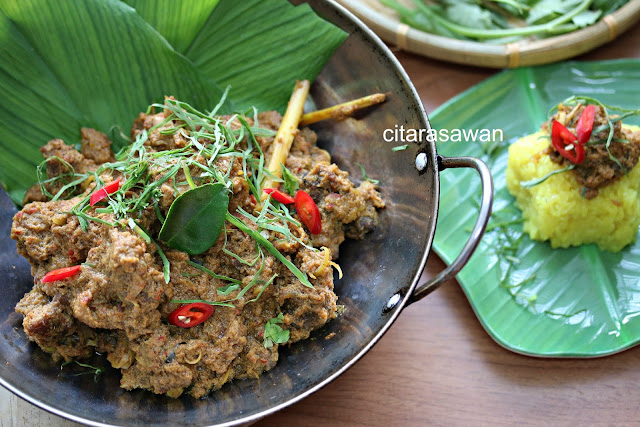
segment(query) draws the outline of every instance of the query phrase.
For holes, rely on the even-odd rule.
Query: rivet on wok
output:
[[[385,308],[385,312],[392,310],[400,301],[402,296],[398,293],[392,296],[387,303]]]
[[[420,153],[416,156],[415,165],[418,170],[419,171],[423,171],[427,166],[428,162],[428,158],[426,154],[427,153]]]

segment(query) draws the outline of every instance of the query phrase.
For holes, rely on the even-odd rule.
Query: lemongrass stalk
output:
[[[304,126],[324,120],[331,119],[342,120],[353,115],[357,110],[378,104],[384,102],[386,98],[385,94],[381,93],[377,93],[324,109],[304,114],[300,121],[300,126]]]
[[[310,84],[307,79],[302,81],[297,81],[289,101],[286,111],[274,140],[274,148],[267,169],[277,178],[282,178],[282,173],[280,165],[285,163],[294,139],[298,131],[298,126],[303,113],[304,106],[309,90]],[[267,177],[263,182],[262,188],[272,188],[274,185],[273,178]],[[263,193],[263,198],[266,198],[267,194]]]

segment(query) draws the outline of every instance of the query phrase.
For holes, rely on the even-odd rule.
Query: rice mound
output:
[[[524,220],[523,229],[534,240],[549,240],[552,248],[575,246],[594,243],[602,250],[616,252],[635,241],[640,223],[640,162],[630,172],[613,183],[600,189],[598,196],[590,200],[583,198],[581,194],[581,188],[572,172],[565,172],[554,175],[539,184],[529,188],[522,187],[519,183],[543,177],[554,170],[558,170],[562,167],[552,161],[546,153],[549,142],[548,138],[539,138],[549,134],[541,131],[521,138],[509,147],[508,167],[506,173],[507,188],[516,199],[516,206],[522,210]],[[640,127],[624,125],[628,129],[639,131]]]

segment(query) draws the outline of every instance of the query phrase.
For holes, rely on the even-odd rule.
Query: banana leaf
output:
[[[503,132],[503,143],[493,144],[472,138],[438,143],[438,153],[448,156],[474,156],[483,158],[491,168],[495,185],[494,211],[488,230],[476,252],[457,277],[473,308],[486,330],[500,345],[519,353],[540,356],[569,357],[596,357],[618,352],[640,343],[640,241],[635,242],[618,253],[602,251],[593,245],[554,250],[548,242],[532,241],[522,230],[521,215],[506,187],[505,174],[509,144],[518,138],[536,131],[547,118],[550,108],[571,95],[595,97],[605,103],[626,108],[639,108],[640,92],[637,82],[640,77],[640,60],[632,59],[600,62],[574,62],[504,71],[451,100],[431,115],[431,122],[435,129],[499,130]],[[447,262],[453,261],[466,241],[477,216],[481,183],[473,172],[441,173],[441,196],[437,231],[434,240],[434,250]],[[638,117],[627,118],[624,123],[639,124]]]
[[[175,49],[191,60],[200,71],[223,87],[231,86],[231,99],[241,111],[252,105],[260,110],[277,109],[283,111],[296,79],[314,79],[335,49],[342,43],[346,34],[327,22],[318,18],[308,4],[294,6],[287,1],[275,0],[223,0],[216,6],[217,0],[200,1],[196,0],[177,1],[165,0],[124,0],[131,5],[173,45]]]
[[[35,181],[35,167],[42,159],[38,151],[49,139],[59,138],[70,144],[79,143],[81,126],[92,127],[111,135],[116,150],[124,141],[116,135],[127,134],[133,119],[151,103],[161,101],[165,95],[172,95],[203,110],[212,109],[219,101],[224,88],[231,84],[228,101],[221,111],[227,113],[254,105],[260,110],[273,109],[283,111],[295,79],[313,79],[346,36],[344,32],[316,16],[308,5],[294,7],[286,0],[236,2],[232,0],[193,2],[129,0],[130,5],[116,0],[61,0],[54,2],[43,0],[0,0],[0,114],[2,118],[0,122],[0,181],[16,203],[20,203],[25,192]]]
[[[184,53],[198,34],[220,0],[122,0],[131,6],[170,43],[177,52]]]

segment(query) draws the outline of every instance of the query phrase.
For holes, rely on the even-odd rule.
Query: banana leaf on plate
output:
[[[483,142],[472,138],[438,143],[438,153],[449,156],[469,155],[484,158],[491,168],[495,184],[494,212],[487,233],[468,265],[458,274],[458,279],[478,317],[489,334],[500,344],[513,351],[534,356],[574,357],[594,357],[615,353],[640,343],[640,241],[617,253],[603,252],[593,245],[553,250],[548,242],[533,241],[522,232],[521,215],[506,187],[505,174],[509,143],[536,131],[547,118],[549,110],[560,101],[572,95],[592,96],[607,104],[628,108],[638,108],[640,101],[640,59],[596,62],[571,62],[538,67],[504,71],[449,101],[429,116],[434,129],[502,130],[504,143],[497,140]],[[441,174],[441,195],[438,225],[433,247],[445,262],[451,262],[465,243],[478,211],[477,198],[480,183],[472,173]],[[626,119],[624,123],[639,124],[638,117]]]

